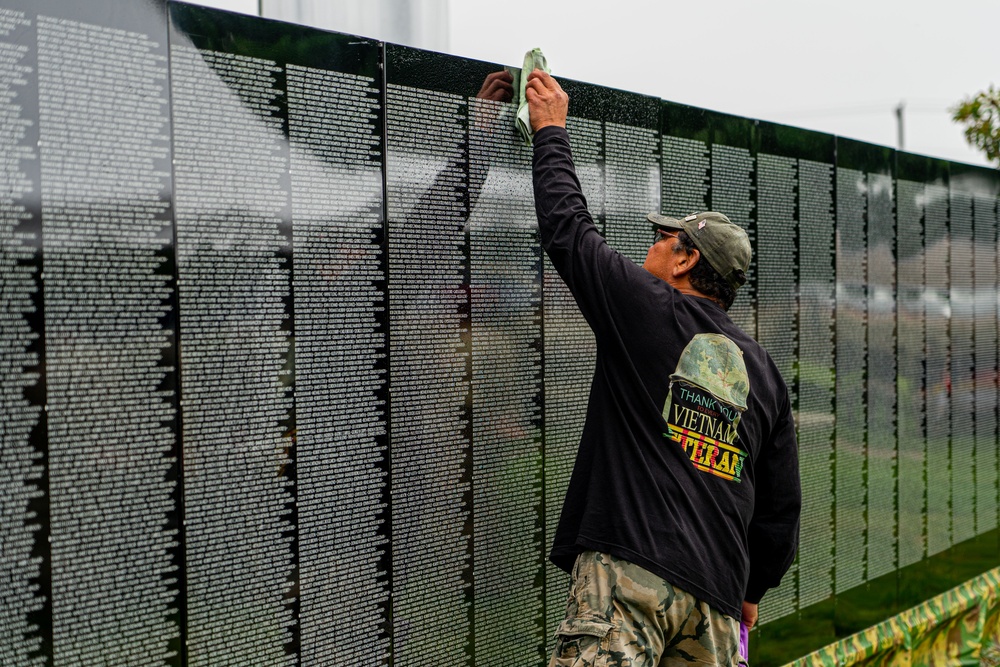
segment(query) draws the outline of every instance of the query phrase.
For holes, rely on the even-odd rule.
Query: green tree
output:
[[[963,100],[951,109],[954,120],[964,126],[964,133],[969,144],[984,152],[988,160],[995,163],[1000,167],[1000,89],[992,84],[985,90]]]

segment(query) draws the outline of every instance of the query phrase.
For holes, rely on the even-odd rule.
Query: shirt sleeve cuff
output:
[[[534,136],[534,144],[536,147],[540,143],[545,143],[550,139],[561,136],[568,141],[568,133],[565,128],[555,125],[550,125],[542,128],[537,131]]]
[[[768,590],[767,586],[763,586],[752,582],[748,584],[747,589],[744,595],[744,600],[753,604],[758,604]]]

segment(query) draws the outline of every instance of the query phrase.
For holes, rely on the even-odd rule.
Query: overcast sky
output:
[[[477,0],[449,0],[450,53],[506,64],[519,64],[525,50],[541,46],[555,75],[662,97],[669,100],[743,116],[798,126],[891,146],[897,145],[896,105],[904,103],[904,141],[908,151],[985,165],[985,159],[965,143],[960,127],[949,119],[948,106],[994,82],[1000,83],[1000,0],[810,0],[614,1],[510,0],[500,3]],[[256,15],[258,0],[207,0],[203,4]]]

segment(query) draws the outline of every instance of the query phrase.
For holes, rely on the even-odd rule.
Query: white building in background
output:
[[[340,32],[353,34],[424,49],[447,52],[449,44],[449,15],[448,0],[260,0],[260,15],[266,18],[282,20]]]

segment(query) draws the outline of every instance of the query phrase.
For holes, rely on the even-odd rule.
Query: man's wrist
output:
[[[539,125],[535,130],[536,132],[547,127],[560,127],[565,129],[566,125],[565,121],[557,121],[553,120],[551,121],[542,121]]]

